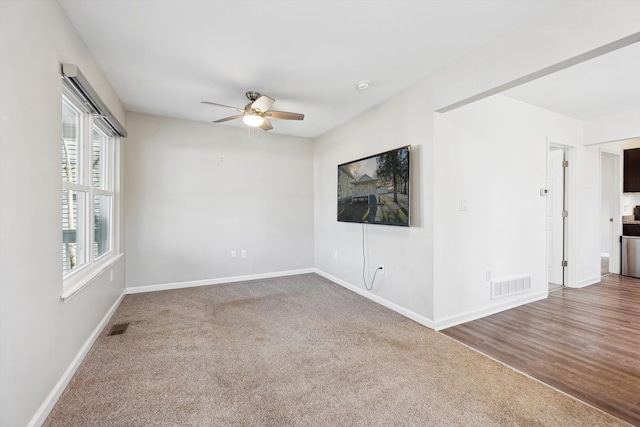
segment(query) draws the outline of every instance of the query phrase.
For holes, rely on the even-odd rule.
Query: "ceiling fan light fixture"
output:
[[[304,114],[282,111],[269,110],[275,101],[275,99],[255,92],[247,92],[246,95],[251,102],[243,108],[234,107],[207,101],[202,101],[202,103],[229,109],[236,111],[235,115],[223,118],[213,121],[213,123],[223,123],[241,118],[245,124],[250,127],[258,127],[264,131],[272,130],[273,126],[270,122],[271,119],[284,120],[304,120]]]
[[[243,117],[243,122],[247,125],[251,127],[257,127],[261,126],[264,122],[264,118],[261,116],[257,114],[253,113],[245,113]]]

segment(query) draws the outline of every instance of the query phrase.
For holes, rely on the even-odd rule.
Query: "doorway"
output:
[[[619,273],[619,245],[614,227],[616,223],[614,219],[620,216],[620,187],[619,183],[620,167],[620,155],[601,150],[600,155],[601,211],[600,219],[601,249],[601,276],[605,276],[611,273]]]
[[[566,172],[568,165],[566,148],[550,145],[548,156],[547,181],[547,249],[548,291],[550,292],[561,289],[565,286],[566,249],[566,236],[567,232],[566,221],[567,213],[566,198],[567,179]]]

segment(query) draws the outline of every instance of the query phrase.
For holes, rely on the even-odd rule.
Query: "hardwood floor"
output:
[[[599,283],[580,289],[566,288],[549,294],[547,299],[533,303],[447,329],[441,332],[543,382],[632,424],[640,426],[640,280],[610,273]]]
[[[548,292],[552,292],[563,289],[563,285],[559,284],[548,283]]]

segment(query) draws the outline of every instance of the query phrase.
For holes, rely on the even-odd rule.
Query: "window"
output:
[[[65,285],[65,293],[80,287],[101,271],[102,260],[114,255],[114,226],[115,152],[116,138],[106,125],[78,99],[73,92],[65,88],[62,100],[62,133],[61,160],[62,182],[62,268]]]
[[[92,175],[93,198],[94,240],[93,255],[95,260],[111,250],[111,227],[112,220],[111,207],[113,204],[113,191],[110,191],[113,187],[109,170],[110,161],[108,156],[111,139],[107,135],[94,125],[92,143]]]

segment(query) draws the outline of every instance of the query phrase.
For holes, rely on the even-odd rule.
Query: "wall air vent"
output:
[[[521,276],[507,278],[491,281],[491,299],[499,298],[527,291],[531,289],[531,275],[523,275]]]

